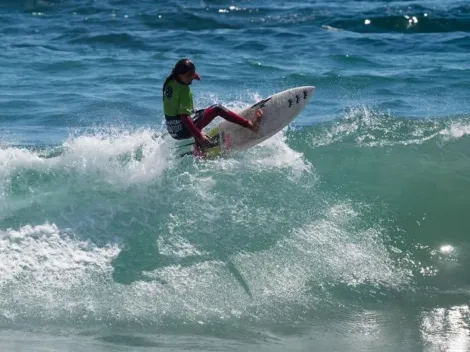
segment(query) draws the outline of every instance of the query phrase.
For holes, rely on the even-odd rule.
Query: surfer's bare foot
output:
[[[250,122],[250,126],[248,127],[251,131],[256,132],[257,132],[259,128],[260,122],[263,116],[263,111],[260,109],[258,109],[255,114],[255,117]]]

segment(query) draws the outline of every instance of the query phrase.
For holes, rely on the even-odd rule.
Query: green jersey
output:
[[[166,84],[163,99],[164,111],[165,117],[175,117],[179,115],[190,115],[193,111],[193,100],[192,93],[188,85],[181,84],[174,80],[171,80]]]

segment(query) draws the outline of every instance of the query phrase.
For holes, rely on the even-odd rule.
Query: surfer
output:
[[[163,86],[163,99],[164,111],[167,129],[170,135],[176,139],[185,139],[194,137],[198,146],[206,146],[211,144],[210,138],[202,131],[215,117],[220,116],[225,119],[248,129],[254,132],[258,131],[260,121],[263,115],[262,109],[258,109],[252,121],[251,121],[240,116],[220,104],[213,105],[202,110],[194,111],[192,93],[189,87],[194,79],[200,80],[200,77],[196,70],[194,63],[188,59],[181,59],[175,65],[171,73],[166,79]]]

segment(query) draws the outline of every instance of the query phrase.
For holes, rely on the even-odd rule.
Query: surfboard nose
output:
[[[316,87],[314,86],[302,86],[295,89],[302,94],[305,101],[306,100],[310,100],[314,92]]]
[[[316,87],[314,86],[305,86],[304,89],[308,90],[306,91],[312,92],[314,91]]]
[[[293,90],[298,91],[302,91],[305,95],[306,93],[310,98],[316,88],[315,86],[302,86],[295,88]]]

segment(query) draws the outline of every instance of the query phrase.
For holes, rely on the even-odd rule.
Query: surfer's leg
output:
[[[256,115],[253,121],[248,120],[238,115],[237,114],[221,105],[217,104],[209,107],[205,110],[203,116],[196,122],[196,126],[201,129],[208,125],[215,117],[220,116],[228,121],[249,129],[255,131],[259,128],[259,122],[262,116],[262,111],[258,110]]]

